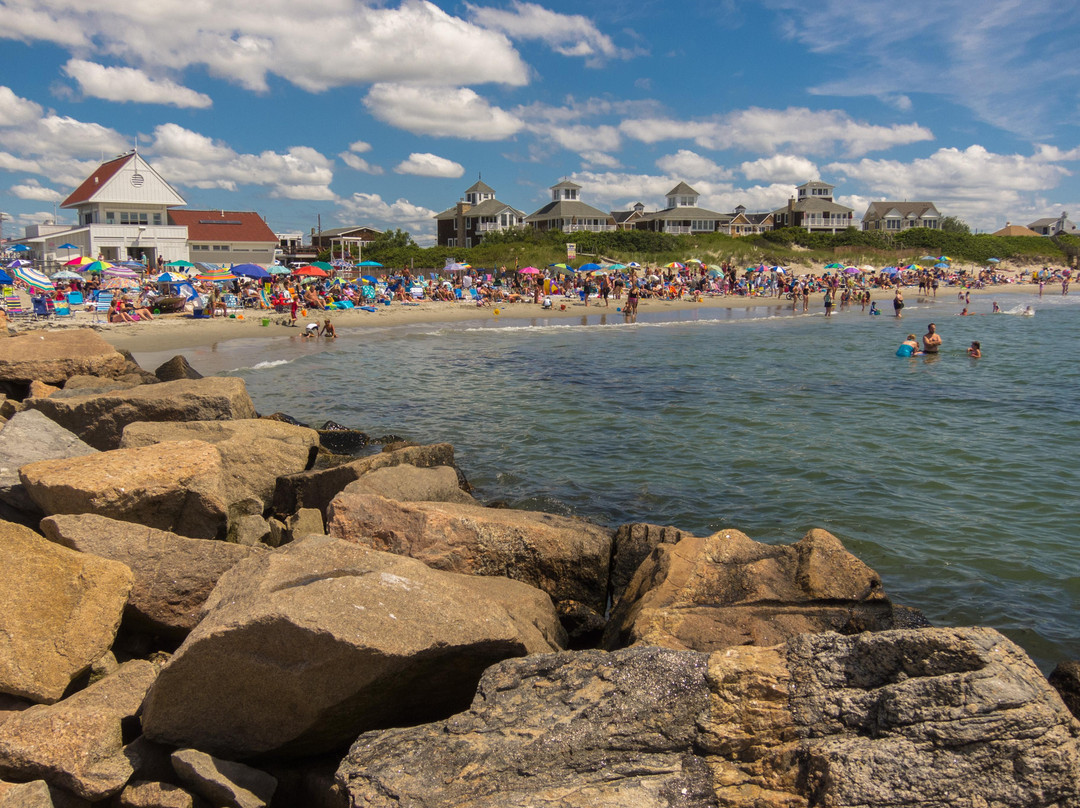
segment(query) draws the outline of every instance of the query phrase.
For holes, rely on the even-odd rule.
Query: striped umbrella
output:
[[[95,260],[87,256],[80,256],[64,263],[64,266],[77,267],[82,267],[95,262],[93,261]]]
[[[105,269],[103,274],[107,277],[111,277],[122,278],[132,280],[136,280],[140,277],[140,273],[131,268],[119,266],[114,266]]]
[[[100,288],[107,290],[115,290],[138,289],[139,285],[138,281],[127,277],[115,277],[107,277],[102,283]]]
[[[55,291],[54,285],[43,273],[30,267],[19,266],[17,267],[10,267],[10,274],[16,279],[21,281],[33,290],[43,292]]]
[[[202,281],[221,282],[235,281],[237,278],[229,269],[223,268],[208,270],[196,275],[196,280]]]
[[[114,265],[106,261],[94,261],[85,265],[84,265],[80,271],[87,272],[103,272],[104,270],[112,268]]]

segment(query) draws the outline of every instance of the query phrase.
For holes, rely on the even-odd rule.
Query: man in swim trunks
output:
[[[936,331],[936,327],[934,323],[929,323],[927,332],[923,338],[923,349],[926,354],[937,354],[942,343],[942,339]]]

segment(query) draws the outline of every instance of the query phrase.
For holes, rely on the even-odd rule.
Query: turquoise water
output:
[[[1001,294],[994,297],[1009,314],[960,318],[954,295],[907,305],[904,320],[843,311],[828,321],[818,312],[794,317],[786,307],[688,312],[669,318],[642,312],[636,325],[626,325],[612,307],[606,319],[484,322],[345,333],[332,345],[292,339],[234,342],[184,353],[201,372],[228,372],[245,378],[260,412],[284,411],[313,425],[331,419],[376,434],[394,432],[422,442],[449,441],[480,499],[503,499],[518,507],[582,515],[609,525],[636,520],[670,524],[704,535],[730,526],[764,542],[793,542],[812,526],[826,528],[881,575],[893,600],[921,608],[935,624],[994,625],[1022,645],[1047,670],[1062,658],[1080,658],[1080,556],[1075,525],[1080,479],[1074,455],[1080,430],[1077,402],[1080,374],[1071,350],[1080,335],[1080,299]],[[930,319],[936,321],[945,345],[938,358],[897,359],[893,351],[909,331],[921,335]],[[985,358],[972,361],[964,353],[973,338],[981,341]],[[992,298],[980,297],[970,308],[988,312]],[[1017,315],[1029,303],[1037,310],[1034,318]]]

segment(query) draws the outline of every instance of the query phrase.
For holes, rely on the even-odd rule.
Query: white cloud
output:
[[[394,169],[395,173],[429,177],[450,178],[458,178],[464,174],[464,167],[458,163],[431,153],[412,153],[407,160],[400,163]]]
[[[742,163],[740,169],[745,177],[750,180],[762,180],[769,182],[801,183],[807,181],[821,179],[817,166],[807,158],[793,155],[780,154],[766,158]]]
[[[420,238],[430,238],[434,232],[434,217],[437,211],[413,204],[402,197],[392,203],[385,202],[379,194],[355,193],[350,197],[338,200],[339,212],[336,217],[343,223],[369,222],[380,229],[388,229],[399,228],[408,230],[419,243]]]
[[[0,129],[0,146],[24,155],[84,156],[105,154],[114,155],[130,148],[130,143],[116,131],[95,123],[85,123],[69,117],[50,114],[15,128]]]
[[[284,154],[266,150],[258,154],[237,153],[231,147],[174,124],[162,124],[155,129],[153,141],[145,151],[152,156],[155,168],[172,183],[200,188],[217,188],[234,191],[241,185],[267,186],[272,196],[297,199],[329,200],[337,198],[329,186],[333,178],[332,161],[313,148],[302,146],[291,147]]]
[[[684,149],[672,154],[664,156],[656,160],[656,165],[669,176],[686,178],[691,181],[698,179],[725,179],[731,177],[731,172],[710,159],[689,150]]]
[[[356,141],[348,145],[349,151],[357,153],[366,153],[372,149],[371,144],[364,141]]]
[[[417,134],[485,141],[503,140],[517,133],[524,125],[520,118],[500,108],[493,106],[471,89],[465,88],[448,89],[444,87],[375,84],[364,98],[364,105],[378,119],[396,127]]]
[[[21,199],[54,202],[62,201],[66,196],[53,189],[41,186],[38,182],[31,180],[24,183],[11,186],[9,190],[15,196]]]
[[[621,144],[621,137],[617,128],[609,125],[574,125],[568,126],[558,125],[539,127],[531,127],[532,131],[568,150],[580,153],[598,151],[603,152],[619,150]]]
[[[24,158],[0,150],[0,170],[30,174],[36,174],[47,178],[52,183],[62,187],[74,189],[100,164],[98,160],[84,161],[52,155],[35,158]]]
[[[583,165],[590,166],[594,166],[612,169],[621,167],[620,161],[616,158],[603,152],[597,151],[585,151],[580,154],[583,161]]]
[[[529,70],[505,35],[455,17],[425,0],[405,0],[395,7],[358,0],[309,0],[299,14],[294,0],[267,0],[221,4],[192,3],[187,0],[157,0],[149,4],[87,4],[73,0],[6,0],[0,7],[0,37],[29,41],[48,41],[79,55],[98,53],[148,71],[178,71],[202,65],[210,74],[255,91],[267,92],[271,73],[311,92],[371,82],[417,82],[450,86],[491,82],[520,86],[526,83]]]
[[[170,105],[181,108],[207,108],[213,105],[210,96],[192,90],[167,79],[156,79],[137,68],[108,67],[84,60],[71,59],[61,69],[78,83],[84,95],[116,102],[135,102]]]
[[[338,156],[346,165],[355,170],[374,175],[379,175],[384,173],[382,167],[369,163],[366,159],[362,158],[351,152],[342,152]]]
[[[618,52],[611,39],[599,31],[593,22],[584,16],[559,14],[540,5],[514,0],[510,10],[476,6],[470,3],[465,3],[474,20],[483,27],[503,32],[514,39],[537,39],[543,41],[561,55],[579,57],[613,57]]]
[[[917,124],[875,125],[856,121],[841,110],[811,110],[807,108],[765,109],[755,107],[701,120],[682,121],[657,117],[626,121],[619,128],[626,136],[648,143],[678,139],[691,139],[701,147],[719,150],[735,148],[771,154],[784,150],[799,153],[827,154],[841,148],[850,156],[859,156],[868,152],[933,139],[932,132]]]
[[[40,105],[18,96],[9,88],[5,86],[0,86],[0,126],[16,126],[31,122],[41,117],[43,111]]]

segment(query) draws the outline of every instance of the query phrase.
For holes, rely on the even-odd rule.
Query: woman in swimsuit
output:
[[[894,311],[897,318],[902,318],[902,310],[905,306],[901,289],[898,286],[893,301]]]

